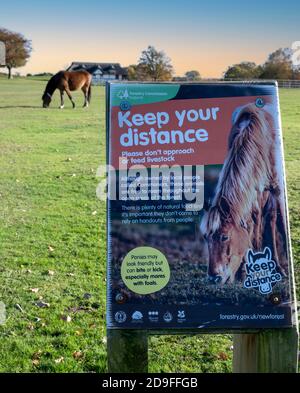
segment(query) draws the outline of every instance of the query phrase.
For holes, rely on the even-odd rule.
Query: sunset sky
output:
[[[30,60],[26,66],[17,70],[23,74],[49,71],[53,72],[65,68],[73,61],[118,62],[125,66],[136,63],[142,50],[150,44],[165,51],[172,61],[176,75],[181,75],[192,69],[198,70],[203,77],[220,77],[228,65],[246,60],[262,63],[266,60],[268,54],[280,47],[289,47],[295,41],[300,41],[300,2],[292,0],[258,0],[246,1],[229,0],[225,1],[217,0],[204,1],[196,0],[152,0],[148,1],[126,0],[104,1],[100,0],[72,1],[11,0],[0,5],[0,26],[23,33],[26,37],[32,40],[33,52]]]

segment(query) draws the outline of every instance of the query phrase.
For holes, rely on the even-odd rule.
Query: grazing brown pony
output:
[[[84,70],[82,71],[59,71],[58,73],[51,77],[46,86],[44,93],[42,97],[43,103],[43,107],[46,108],[50,105],[54,91],[57,89],[60,91],[61,101],[60,109],[64,109],[64,91],[67,94],[75,109],[75,104],[71,95],[71,91],[80,89],[83,91],[85,100],[83,106],[88,108],[91,98],[91,84],[92,78],[91,74]]]
[[[253,103],[242,108],[234,123],[229,136],[228,152],[220,175],[212,205],[204,215],[201,224],[201,230],[207,240],[209,255],[208,275],[211,282],[223,284],[243,278],[243,267],[248,249],[261,252],[266,246],[271,249],[273,258],[278,262],[281,272],[285,274],[288,268],[287,263],[286,224],[283,197],[276,169],[275,161],[276,135],[272,117],[266,110],[257,108]]]

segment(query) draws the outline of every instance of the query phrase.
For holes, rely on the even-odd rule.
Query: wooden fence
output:
[[[278,86],[280,88],[300,88],[300,80],[277,80]],[[211,82],[216,81],[223,81],[238,82],[243,80],[241,79],[204,79],[201,81],[207,81]],[[264,80],[259,79],[255,79],[252,81],[264,82]],[[265,81],[268,82],[268,80]]]
[[[278,80],[278,86],[281,88],[300,88],[300,80]]]

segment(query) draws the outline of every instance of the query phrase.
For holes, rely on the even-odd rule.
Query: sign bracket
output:
[[[299,332],[296,326],[288,328],[240,331],[234,330],[233,373],[297,373],[298,368]],[[213,334],[224,333],[224,331],[198,330],[184,329],[180,331],[161,330],[161,331],[122,329],[107,329],[108,372],[113,373],[148,373],[148,337],[152,334],[173,334]],[[226,334],[231,333],[227,329]]]

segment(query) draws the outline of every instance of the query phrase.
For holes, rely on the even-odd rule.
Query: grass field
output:
[[[0,327],[0,372],[106,372],[105,308],[105,206],[95,195],[97,183],[96,172],[98,165],[105,162],[105,138],[104,87],[93,88],[92,104],[88,110],[82,108],[83,98],[81,93],[74,94],[77,107],[74,111],[67,100],[65,110],[58,110],[58,93],[49,110],[41,109],[41,96],[46,82],[37,80],[16,79],[11,81],[0,78],[0,300],[4,302],[7,310],[7,322]],[[151,337],[149,355],[151,372],[231,372],[232,336],[167,337]],[[298,283],[300,275],[300,207],[299,198],[300,176],[299,168],[300,146],[300,90],[282,90],[280,94],[283,120],[285,152],[292,238],[296,275]]]

